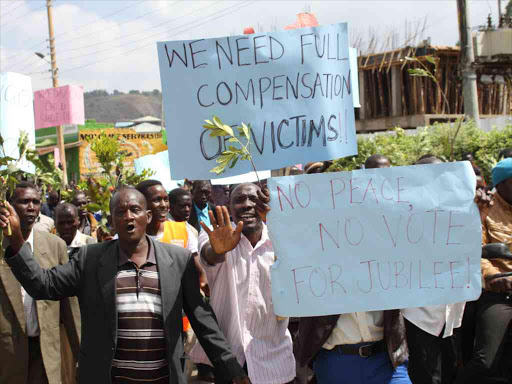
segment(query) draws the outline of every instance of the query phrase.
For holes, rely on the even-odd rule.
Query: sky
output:
[[[385,39],[393,30],[403,42],[407,24],[409,30],[425,22],[424,39],[430,38],[432,45],[455,45],[458,39],[456,0],[413,0],[277,1],[249,0],[213,1],[183,0],[179,1],[121,0],[114,1],[102,0],[55,0],[53,13],[59,85],[76,84],[84,86],[84,90],[104,89],[110,92],[116,89],[120,91],[161,89],[156,46],[157,41],[184,40],[242,34],[244,27],[253,26],[256,32],[268,32],[274,29],[279,30],[295,21],[296,14],[307,11],[315,14],[320,25],[348,22],[353,42],[356,37],[368,38],[372,33]],[[23,73],[31,76],[34,90],[52,87],[49,63],[34,54],[39,52],[49,57],[46,0],[0,0],[0,71]],[[470,23],[475,28],[486,24],[488,13],[497,19],[497,0],[470,0]]]

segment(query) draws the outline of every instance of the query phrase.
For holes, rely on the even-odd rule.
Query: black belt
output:
[[[367,358],[383,352],[387,352],[387,347],[385,342],[383,340],[373,343],[364,344],[342,345],[336,345],[330,352],[340,352],[341,354],[354,355],[359,355],[360,357]]]

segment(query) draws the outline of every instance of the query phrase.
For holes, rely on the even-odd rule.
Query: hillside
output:
[[[161,94],[156,95],[148,93],[141,94],[128,94],[106,95],[96,95],[88,93],[84,94],[85,112],[86,119],[94,119],[99,122],[112,123],[134,119],[149,115],[160,118],[161,116]]]

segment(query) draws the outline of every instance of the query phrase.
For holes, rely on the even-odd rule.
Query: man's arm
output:
[[[6,261],[16,278],[21,284],[30,296],[37,300],[52,300],[57,301],[69,297],[78,296],[81,278],[82,263],[81,259],[85,258],[85,247],[72,257],[68,263],[56,266],[50,269],[42,269],[38,263],[34,260],[32,252],[26,242],[15,255],[9,246],[6,251],[5,257]]]
[[[491,263],[491,261],[485,258],[481,258],[481,270],[484,288],[491,290],[490,283],[485,281],[486,277],[500,273],[500,270]],[[488,231],[488,227],[486,218],[484,218],[482,222],[482,245],[484,246],[490,242]]]
[[[5,236],[9,239],[10,246],[5,250],[5,259],[11,270],[17,279],[31,297],[37,300],[53,300],[57,301],[67,297],[77,296],[80,284],[82,264],[85,255],[84,248],[67,263],[63,265],[59,265],[49,270],[43,270],[38,263],[34,260],[32,251],[29,244],[25,242],[22,235],[19,217],[13,207],[7,202],[5,206],[0,208],[0,227],[3,231]],[[10,225],[10,231],[7,229]]]
[[[199,282],[197,269],[194,263],[193,257],[189,256],[185,272],[182,278],[183,306],[185,312],[200,343],[210,360],[216,369],[222,376],[223,380],[228,381],[233,380],[239,382],[248,379],[244,371],[232,353],[230,348],[223,334],[218,325],[212,309],[203,299],[199,290]]]
[[[70,297],[60,301],[60,315],[73,356],[73,360],[75,361],[75,365],[79,358],[81,330],[81,321],[80,310],[78,300],[76,297]],[[67,264],[69,261],[66,244],[59,243],[59,264],[62,265]]]

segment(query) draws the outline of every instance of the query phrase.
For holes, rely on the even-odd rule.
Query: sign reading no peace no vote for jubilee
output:
[[[211,137],[202,127],[205,120],[217,114],[226,124],[235,125],[242,123],[250,124],[252,141],[251,152],[258,170],[276,169],[293,164],[326,160],[357,154],[348,42],[347,23],[327,26],[271,33],[187,41],[161,42],[157,44],[167,129],[171,172],[174,178],[209,179],[217,177],[209,171],[216,166],[215,160],[226,148],[225,138]],[[249,161],[244,161],[221,176],[232,176],[252,171]]]
[[[271,269],[273,303],[276,314],[283,316],[312,316],[436,305],[475,300],[481,293],[480,257],[481,253],[481,228],[478,207],[473,203],[476,181],[470,162],[462,162],[311,175],[293,176],[269,179],[268,184],[271,194],[271,211],[268,217],[268,225],[275,252],[278,259]]]

